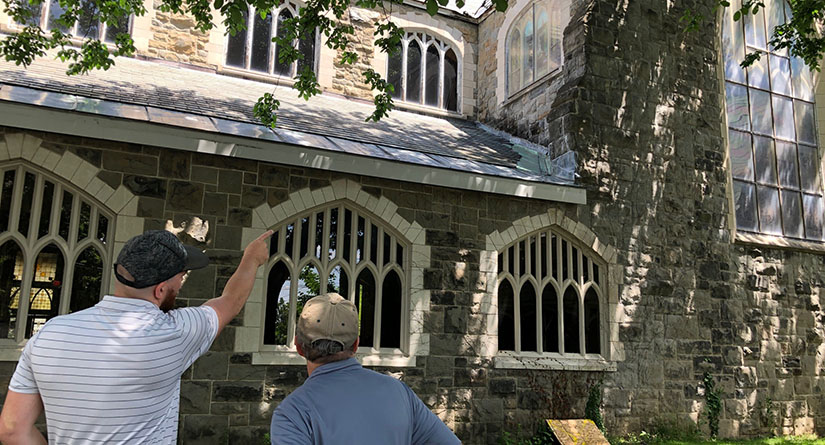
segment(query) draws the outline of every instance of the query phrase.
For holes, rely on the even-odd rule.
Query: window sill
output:
[[[0,362],[15,362],[19,361],[20,356],[25,345],[25,341],[22,345],[13,340],[2,340],[0,343]]]
[[[220,74],[263,82],[273,84],[292,87],[296,81],[293,78],[280,75],[274,75],[238,68],[220,65],[216,71]]]
[[[515,93],[509,96],[502,102],[501,106],[507,106],[517,101],[524,96],[541,85],[560,74],[564,65],[562,65],[551,71],[523,88]]]
[[[734,241],[735,243],[765,247],[769,247],[799,251],[825,255],[825,244],[816,242],[791,239],[778,236],[751,233],[737,232]]]
[[[564,356],[557,354],[522,353],[518,354],[510,352],[500,352],[494,359],[494,366],[498,369],[525,369],[548,370],[581,371],[616,371],[617,367],[615,363],[607,361],[602,357],[597,355],[585,356],[580,355],[576,356]]]
[[[414,367],[416,364],[416,356],[411,356],[400,353],[386,352],[360,352],[356,353],[356,357],[362,365],[367,366],[398,367]],[[306,360],[294,351],[264,351],[252,353],[252,365],[306,365]]]
[[[442,117],[464,118],[465,116],[461,113],[444,109],[424,105],[411,102],[406,102],[399,99],[393,99],[393,101],[395,108],[410,111],[418,112],[422,114],[437,116]]]

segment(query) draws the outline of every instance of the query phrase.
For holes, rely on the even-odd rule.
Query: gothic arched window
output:
[[[2,184],[0,191],[0,338],[20,340],[31,337],[46,321],[57,315],[81,310],[98,303],[102,289],[107,289],[108,274],[103,273],[111,264],[111,240],[115,217],[104,209],[93,199],[48,175],[22,165],[12,165],[0,169]]]
[[[263,17],[251,4],[243,14],[246,29],[235,34],[227,37],[226,65],[232,67],[255,71],[267,74],[293,77],[300,73],[307,66],[312,70],[317,72],[317,59],[316,55],[317,31],[307,35],[303,36],[293,43],[293,47],[300,53],[301,57],[298,61],[291,63],[284,63],[280,61],[284,48],[279,47],[272,39],[277,36],[281,37],[285,35],[284,22],[297,16],[298,7],[291,3],[285,2]]]
[[[602,354],[605,340],[603,334],[605,301],[603,291],[606,287],[604,282],[605,264],[596,254],[584,248],[571,237],[555,229],[545,229],[528,235],[506,247],[498,253],[498,327],[499,351],[531,352],[538,354],[585,355]]]
[[[307,300],[320,293],[335,292],[354,302],[359,309],[360,327],[360,348],[377,351],[403,349],[407,328],[406,300],[407,265],[405,260],[408,247],[393,230],[376,217],[350,204],[339,201],[291,218],[276,228],[270,242],[270,258],[267,271],[264,334],[264,345],[291,346],[295,333],[295,324]]]
[[[389,56],[387,75],[388,80],[394,87],[393,97],[402,101],[436,107],[458,112],[459,61],[454,49],[444,42],[425,33],[408,32],[402,40],[400,49]]]
[[[507,64],[507,94],[511,95],[530,85],[547,74],[559,68],[563,64],[562,43],[562,36],[564,28],[567,24],[569,12],[569,5],[564,0],[540,0],[529,5],[512,24],[507,34],[507,40],[505,46],[507,54],[505,59]]]
[[[756,14],[747,14],[739,21],[733,21],[734,4],[725,11],[722,42],[725,66],[725,90],[729,147],[736,226],[738,231],[819,242],[823,241],[825,221],[820,153],[818,149],[815,110],[815,76],[801,59],[789,54],[787,50],[769,47],[768,40],[776,26],[790,21],[790,7],[782,0],[765,0],[765,7]],[[758,52],[762,57],[746,70],[738,66],[747,52]]]

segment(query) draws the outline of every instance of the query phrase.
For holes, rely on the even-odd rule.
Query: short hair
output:
[[[354,342],[348,345],[343,345],[336,341],[325,339],[320,339],[313,342],[305,337],[299,328],[296,331],[296,340],[304,353],[304,357],[310,362],[323,364],[347,359],[353,355],[353,350]]]

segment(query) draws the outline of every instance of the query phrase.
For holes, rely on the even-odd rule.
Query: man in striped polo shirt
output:
[[[266,239],[273,233],[269,230],[247,246],[237,270],[227,283],[221,296],[208,301],[199,307],[173,309],[186,272],[207,266],[209,258],[196,248],[184,245],[171,233],[164,231],[150,231],[128,240],[119,255],[115,267],[115,295],[106,296],[94,307],[50,320],[26,344],[11,382],[0,419],[0,439],[4,443],[46,443],[45,438],[33,425],[44,409],[50,443],[163,444],[175,443],[177,434],[181,374],[201,355],[206,352],[217,335],[240,310],[250,294],[257,270],[268,258]]]

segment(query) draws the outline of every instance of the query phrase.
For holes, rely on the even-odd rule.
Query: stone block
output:
[[[170,181],[166,199],[170,208],[177,212],[186,212],[199,213],[203,210],[204,188],[202,184],[178,181]]]
[[[227,352],[211,352],[211,350],[196,360],[193,366],[193,373],[192,378],[195,380],[226,380],[228,363],[230,354]]]
[[[243,172],[234,170],[219,170],[218,175],[218,192],[227,193],[234,193],[238,194],[242,193],[243,181]]]
[[[190,178],[191,160],[192,155],[191,153],[174,150],[163,150],[160,152],[159,173],[160,176],[167,177],[173,179],[179,179],[186,180]]]
[[[181,414],[209,414],[211,392],[211,382],[205,381],[186,381],[181,382],[180,409]]]
[[[232,402],[261,402],[263,395],[263,383],[254,382],[214,381],[213,386],[213,401]]]
[[[182,423],[182,430],[180,434],[181,443],[186,444],[211,445],[224,445],[223,437],[228,433],[229,429],[228,416],[208,415],[190,415],[183,416]]]
[[[102,159],[103,169],[131,174],[135,175],[156,176],[158,172],[158,157],[143,155],[132,153],[109,151],[104,151]]]

